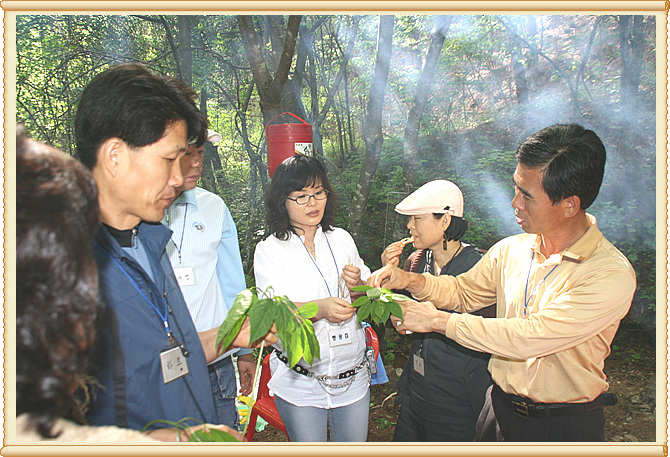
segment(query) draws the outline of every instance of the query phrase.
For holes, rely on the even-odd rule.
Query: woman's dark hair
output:
[[[554,205],[564,199],[574,195],[579,196],[581,203],[581,209],[587,209],[593,202],[597,196],[603,179],[606,159],[606,149],[597,134],[576,124],[556,124],[545,128],[533,135],[518,147],[516,154],[516,158],[519,163],[531,169],[544,169],[543,188]]]
[[[287,197],[293,192],[302,190],[303,188],[321,184],[328,193],[328,196],[321,224],[323,231],[332,231],[334,222],[336,207],[336,195],[327,175],[325,168],[318,158],[297,154],[283,161],[276,169],[271,183],[266,193],[266,220],[270,233],[281,240],[285,240],[295,231],[290,222],[286,204]]]
[[[92,252],[92,241],[99,222],[99,214],[96,185],[88,169],[68,155],[27,138],[20,127],[17,133],[16,253],[17,257],[16,336],[16,382],[17,387],[16,414],[30,414],[30,423],[43,438],[55,437],[52,429],[56,418],[64,417],[83,423],[83,409],[74,394],[88,371],[90,348],[94,340],[96,319],[98,314],[97,269]]]
[[[83,91],[77,110],[75,121],[77,156],[85,166],[91,169],[96,165],[98,149],[102,143],[111,138],[119,138],[134,148],[144,147],[160,140],[169,126],[179,120],[185,120],[187,127],[188,143],[204,144],[207,136],[207,121],[194,102],[195,93],[178,80],[160,75],[155,75],[142,65],[131,63],[127,63],[114,66],[95,76]]]
[[[468,222],[460,216],[451,215],[451,221],[444,233],[444,239],[447,241],[456,240],[460,240],[465,233],[468,227]],[[433,213],[434,218],[437,219],[443,218],[444,214],[438,213]]]

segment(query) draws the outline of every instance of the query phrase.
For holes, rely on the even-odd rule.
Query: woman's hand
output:
[[[361,279],[361,269],[353,265],[345,265],[342,271],[342,275],[341,276],[344,281],[349,289],[356,286],[365,284]]]
[[[381,260],[382,266],[388,265],[397,266],[399,265],[399,258],[403,251],[404,246],[401,241],[397,241],[388,245],[382,253],[381,256]]]
[[[333,297],[330,297],[313,301],[318,305],[319,309],[316,315],[312,320],[315,322],[324,318],[333,323],[338,323],[343,322],[351,318],[355,313],[356,309],[343,299]]]

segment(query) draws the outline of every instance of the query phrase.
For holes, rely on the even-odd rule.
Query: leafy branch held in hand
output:
[[[407,300],[408,297],[395,293],[390,290],[382,288],[375,288],[365,285],[359,285],[350,289],[354,291],[364,293],[351,304],[358,309],[357,314],[357,321],[359,322],[369,319],[379,324],[386,322],[391,314],[402,319],[402,309],[397,302],[399,300]]]
[[[281,339],[283,348],[291,367],[295,366],[303,357],[310,366],[314,359],[320,357],[320,347],[310,319],[316,315],[319,308],[315,303],[307,303],[298,308],[287,296],[274,296],[270,287],[265,291],[255,288],[243,290],[238,294],[225,320],[218,330],[216,343],[217,347],[225,349],[230,345],[240,330],[245,318],[249,316],[250,332],[250,342],[256,341],[266,335],[270,330],[273,324],[276,324],[278,337]]]

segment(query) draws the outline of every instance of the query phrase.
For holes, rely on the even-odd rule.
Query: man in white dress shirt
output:
[[[196,186],[202,172],[204,145],[191,145],[180,161],[185,184],[178,189],[181,193],[167,210],[163,223],[174,231],[166,249],[198,333],[219,327],[224,320],[237,294],[246,288],[239,247],[236,227],[228,208],[220,197],[206,190]],[[249,349],[233,349],[210,361],[208,366],[217,413],[222,424],[235,428],[239,426],[239,417],[235,401],[237,387],[232,355],[236,354],[242,394],[248,395],[251,391],[255,370],[253,355]],[[206,141],[217,142],[221,140],[221,135],[210,130]]]

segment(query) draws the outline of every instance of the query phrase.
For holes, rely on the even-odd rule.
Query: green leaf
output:
[[[359,292],[365,292],[371,289],[373,289],[373,287],[366,285],[359,285],[351,288],[352,291]]]
[[[221,430],[216,429],[212,429],[203,427],[191,433],[190,437],[188,441],[191,442],[240,442],[235,438],[231,434]]]
[[[299,308],[286,296],[278,296],[280,297],[276,297],[279,301],[285,305],[285,307],[293,313],[297,312]]]
[[[302,327],[298,327],[297,331],[292,334],[292,338],[289,339],[288,344],[285,343],[285,348],[289,350],[287,350],[287,355],[290,368],[294,367],[303,357],[303,348],[306,342],[304,331]]]
[[[256,293],[248,289],[246,289],[237,295],[233,304],[226,318],[218,330],[217,335],[216,343],[218,347],[224,350],[229,346],[237,335],[250,308],[257,299]]]
[[[370,288],[370,289],[366,291],[366,295],[371,299],[378,299],[382,294],[383,293],[381,289],[375,288]]]
[[[374,306],[374,302],[369,300],[364,304],[358,308],[357,315],[357,320],[360,324],[361,321],[366,319],[370,314]]]
[[[310,359],[305,358],[306,362],[311,365],[313,362],[314,358],[320,358],[320,345],[314,331],[313,325],[311,321],[307,321],[307,325],[305,327],[309,349],[310,355]]]
[[[313,302],[304,304],[298,311],[297,314],[304,318],[309,319],[313,317],[318,313],[319,309],[318,305]]]
[[[389,319],[390,315],[390,311],[387,305],[386,307],[384,307],[382,315],[380,321],[382,323],[384,323]]]
[[[384,308],[382,304],[377,302],[371,311],[371,315],[373,320],[377,323],[381,323],[382,321],[382,317],[384,312]]]
[[[306,328],[302,326],[301,325],[300,330],[303,334],[303,344],[302,348],[303,350],[303,354],[302,356],[308,364],[311,364],[313,360],[313,355],[311,351],[311,346],[307,342],[308,338]]]
[[[389,303],[388,301],[387,307],[391,313],[397,317],[402,319],[402,309],[400,305],[394,301],[390,301]]]
[[[273,300],[269,298],[264,298],[258,300],[249,310],[248,314],[250,321],[250,342],[255,341],[267,334],[275,320],[275,305]]]
[[[366,296],[368,295],[363,295],[359,297],[352,303],[353,308],[354,307],[359,307],[369,302],[370,299]]]

